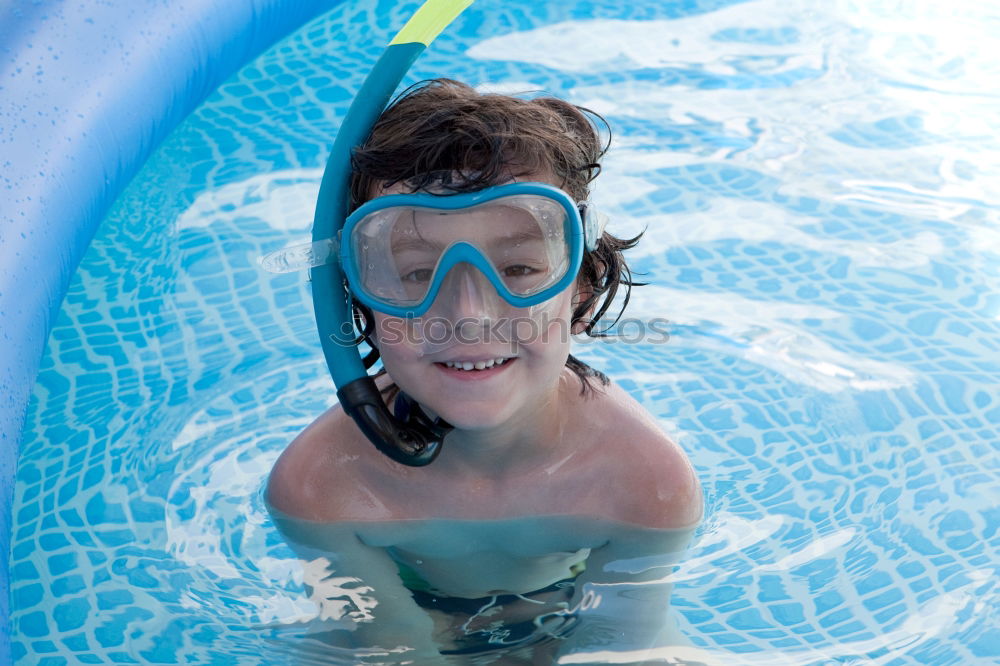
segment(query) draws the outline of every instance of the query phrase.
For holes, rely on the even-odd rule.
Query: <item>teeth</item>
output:
[[[461,362],[451,361],[445,362],[446,367],[454,368],[466,371],[477,370],[481,370],[493,367],[495,365],[501,365],[508,359],[503,357],[481,361],[459,361]]]

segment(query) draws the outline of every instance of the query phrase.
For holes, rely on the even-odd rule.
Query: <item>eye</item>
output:
[[[432,274],[432,270],[428,268],[418,268],[402,275],[400,279],[404,282],[417,283],[430,281]]]
[[[505,267],[502,271],[503,277],[526,277],[538,273],[539,270],[531,266],[520,264]]]

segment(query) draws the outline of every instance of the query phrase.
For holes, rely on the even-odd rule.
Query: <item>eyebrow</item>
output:
[[[394,252],[413,251],[421,251],[429,248],[441,250],[446,246],[440,243],[435,243],[422,238],[405,237],[391,243],[391,250]],[[490,244],[491,246],[502,245],[517,244],[521,242],[542,240],[543,236],[540,232],[534,232],[522,231],[512,235],[493,240]]]

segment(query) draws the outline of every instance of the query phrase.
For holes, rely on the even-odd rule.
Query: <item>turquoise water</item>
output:
[[[648,229],[632,263],[652,284],[636,292],[628,317],[670,319],[669,338],[582,344],[578,354],[624,385],[690,453],[706,491],[706,521],[675,577],[672,605],[690,642],[733,664],[1000,664],[1000,509],[1000,219],[999,65],[988,46],[1000,29],[999,13],[988,3],[751,1],[534,3],[481,0],[417,62],[410,80],[445,75],[510,91],[544,89],[607,115],[617,135],[595,193],[619,235]],[[289,440],[335,399],[314,333],[308,287],[299,275],[273,276],[258,270],[257,256],[307,237],[320,171],[336,128],[369,63],[414,6],[353,1],[292,36],[239,73],[173,134],[115,205],[79,269],[51,337],[28,416],[17,482],[12,558],[15,654],[19,664],[137,663],[286,664],[293,650],[307,663],[387,663],[383,657],[303,647],[304,622],[318,612],[301,592],[301,568],[270,523],[259,493],[270,466]]]

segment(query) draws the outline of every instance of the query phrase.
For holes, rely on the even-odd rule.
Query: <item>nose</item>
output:
[[[454,321],[465,320],[488,321],[497,317],[497,302],[500,298],[492,284],[478,269],[468,264],[463,263],[453,267],[444,280],[433,305],[437,313]]]

